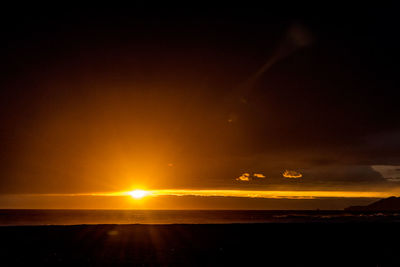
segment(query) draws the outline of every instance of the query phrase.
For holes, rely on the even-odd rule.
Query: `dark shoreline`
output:
[[[36,226],[0,226],[1,245],[0,250],[0,266],[19,266],[23,265],[42,266],[175,266],[229,266],[233,265],[250,266],[258,265],[267,266],[400,266],[400,260],[398,256],[400,235],[400,223],[328,223],[323,223],[211,224],[125,225],[112,225]]]

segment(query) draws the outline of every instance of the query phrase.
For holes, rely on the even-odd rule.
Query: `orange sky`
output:
[[[371,17],[360,18],[312,17],[318,14],[309,10],[281,16],[270,10],[250,10],[237,16],[224,13],[211,14],[176,12],[157,14],[128,10],[122,15],[105,12],[97,15],[77,10],[74,16],[59,16],[55,13],[35,15],[12,14],[6,20],[0,52],[3,63],[0,96],[0,208],[251,208],[279,209],[310,208],[340,208],[398,194],[400,185],[400,132],[397,123],[400,112],[398,102],[398,65],[388,55],[398,52],[397,37],[397,26]],[[136,188],[152,191],[150,195],[137,201],[117,192],[126,192]]]

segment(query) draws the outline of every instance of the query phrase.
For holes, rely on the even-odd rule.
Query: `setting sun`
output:
[[[128,192],[129,195],[136,199],[140,199],[148,195],[150,193],[144,190],[140,190],[138,189],[136,190],[135,190]]]

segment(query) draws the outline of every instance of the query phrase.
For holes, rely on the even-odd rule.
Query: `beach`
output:
[[[159,225],[86,225],[64,226],[0,226],[1,246],[1,266],[173,266],[337,266],[400,266],[400,260],[398,256],[400,231],[398,223],[295,223],[241,224],[181,224]]]

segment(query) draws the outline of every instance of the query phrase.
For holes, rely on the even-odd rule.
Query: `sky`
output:
[[[379,198],[400,194],[400,149],[398,53],[399,41],[396,8],[391,2],[384,5],[351,4],[341,5],[276,4],[267,6],[240,6],[154,7],[134,6],[113,8],[109,7],[7,7],[1,19],[0,130],[0,208],[92,208],[213,209],[341,209],[349,205],[368,204]],[[136,201],[124,193],[136,189],[148,190],[156,193]]]

